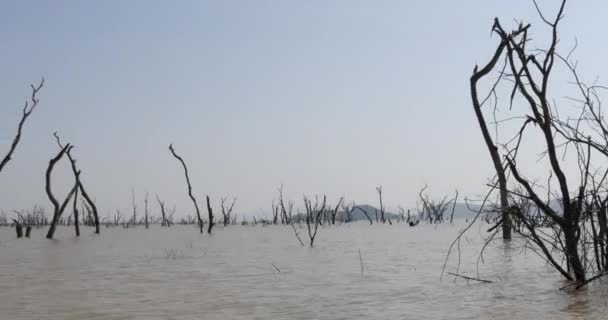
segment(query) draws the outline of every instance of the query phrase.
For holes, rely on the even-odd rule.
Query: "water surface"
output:
[[[540,258],[516,241],[507,244],[497,241],[488,247],[478,269],[475,262],[482,246],[485,226],[473,228],[461,242],[461,273],[494,281],[488,284],[456,280],[449,275],[440,280],[441,267],[449,245],[464,224],[422,225],[412,228],[405,225],[369,225],[363,222],[335,227],[320,228],[314,248],[301,247],[290,228],[282,226],[243,226],[217,227],[212,235],[198,233],[194,227],[184,226],[125,229],[119,228],[102,228],[102,235],[93,235],[91,229],[85,227],[80,238],[74,237],[72,228],[59,228],[55,240],[44,239],[46,229],[34,229],[30,239],[14,239],[14,229],[0,228],[0,319],[11,319],[472,319],[606,319],[608,284],[599,284],[578,292],[558,289],[565,284]],[[458,262],[456,249],[447,271],[454,271]],[[306,229],[300,228],[300,236],[306,241]]]

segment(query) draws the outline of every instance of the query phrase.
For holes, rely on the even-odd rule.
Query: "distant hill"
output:
[[[357,205],[357,209],[354,210],[352,214],[352,221],[363,220],[368,220],[364,213],[361,209],[365,210],[368,214],[370,218],[375,222],[376,220],[376,211],[378,215],[378,221],[380,218],[380,210],[370,205]],[[392,220],[396,220],[399,216],[399,215],[391,212],[385,211],[385,218],[389,218]]]
[[[468,206],[464,203],[457,202],[454,208],[454,218],[470,218],[474,217],[477,213],[480,207],[479,205],[471,204]],[[375,222],[376,220],[376,210],[378,213],[378,219],[380,219],[380,210],[373,206],[369,205],[358,205],[357,207],[364,209],[368,213],[370,218]],[[353,211],[352,216],[353,221],[360,220],[368,220],[362,210],[357,209]],[[395,220],[400,217],[399,214],[393,212],[385,211],[385,218],[390,218],[391,220]],[[452,210],[452,206],[449,206],[444,215],[446,220],[449,220]],[[418,210],[414,208],[410,208],[410,217],[416,217],[418,213]],[[407,208],[405,216],[407,217]]]

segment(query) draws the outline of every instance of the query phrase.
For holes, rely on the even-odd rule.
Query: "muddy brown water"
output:
[[[461,242],[460,273],[493,281],[488,284],[459,280],[447,275],[440,281],[441,267],[450,243],[464,224],[422,225],[412,228],[405,225],[369,225],[362,222],[336,227],[320,228],[314,248],[301,247],[290,228],[281,226],[245,226],[217,227],[213,235],[201,234],[192,226],[143,229],[102,228],[102,235],[96,236],[91,228],[83,228],[81,238],[75,238],[71,228],[59,228],[55,240],[44,239],[46,229],[34,229],[30,239],[16,239],[13,229],[0,228],[0,319],[474,319],[608,319],[608,283],[600,283],[576,292],[558,289],[565,284],[536,254],[525,249],[517,239],[507,244],[497,241],[488,247],[477,269],[476,262],[487,226],[474,227]],[[457,249],[448,264],[448,271],[454,271],[458,263]],[[306,241],[306,231],[302,227],[299,234]]]

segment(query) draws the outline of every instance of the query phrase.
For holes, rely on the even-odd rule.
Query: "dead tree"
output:
[[[77,201],[78,192],[75,192],[74,197],[73,204],[73,208],[74,224],[76,236],[78,237],[80,236],[79,219],[79,214],[78,210]]]
[[[406,212],[404,208],[400,206],[398,207],[400,219],[402,222],[409,222],[409,210],[408,212],[408,216],[407,221],[406,221],[405,212]]]
[[[285,203],[283,195],[283,185],[281,185],[279,189],[279,204],[281,212],[281,219],[283,223],[290,224],[292,215],[293,207],[294,203],[292,201],[288,201],[287,206]]]
[[[343,222],[348,223],[352,222],[352,214],[356,207],[354,202],[350,203],[352,204],[345,204],[343,203],[342,207],[342,211],[344,215],[343,219],[342,217]]]
[[[165,202],[160,199],[158,195],[156,195],[156,199],[159,205],[161,212],[161,226],[164,227],[168,227],[170,226],[167,220],[165,208]]]
[[[502,163],[498,148],[495,144],[489,131],[482,109],[483,105],[488,101],[490,95],[481,102],[479,96],[477,86],[479,81],[490,73],[495,67],[502,54],[505,44],[501,44],[489,63],[479,70],[477,66],[474,69],[473,74],[470,79],[470,88],[473,106],[480,129],[491,158],[497,177],[500,195],[500,208],[497,209],[501,213],[502,221],[502,233],[503,239],[507,240],[511,239],[511,219],[509,215],[509,208],[506,172],[506,167]],[[496,89],[492,88],[492,91]]]
[[[355,209],[358,209],[363,212],[366,217],[368,220],[371,226],[372,224],[373,226],[373,222],[368,213],[364,208],[360,206],[356,206]]]
[[[167,220],[168,226],[173,225],[174,223],[173,217],[176,210],[176,206],[174,205],[172,209],[170,211],[167,216]],[[195,224],[194,219],[192,219],[192,221],[188,224]]]
[[[210,199],[208,195],[206,197],[206,202],[207,206],[209,223],[208,226],[208,233],[210,234],[214,225],[214,218],[211,205],[210,204]]]
[[[56,156],[50,160],[49,165],[46,172],[46,185],[45,189],[48,197],[52,204],[54,209],[54,212],[50,227],[47,233],[47,238],[52,239],[58,222],[62,214],[69,202],[71,198],[77,190],[78,186],[79,186],[77,181],[74,186],[71,190],[66,198],[61,205],[59,203],[52,192],[51,181],[51,177],[53,169],[56,164],[71,148],[70,144],[66,144]]]
[[[223,225],[226,226],[231,223],[231,214],[235,204],[237,200],[235,197],[230,205],[230,206],[225,205],[226,198],[222,198],[221,201],[221,207],[223,218]]]
[[[324,194],[322,203],[319,203],[317,196],[315,200],[314,206],[311,201],[308,197],[304,196],[304,200],[306,211],[306,221],[308,233],[310,241],[310,246],[313,247],[314,241],[318,231],[318,227],[321,221],[321,214],[324,212],[326,204],[326,197]]]
[[[455,198],[450,200],[446,195],[440,200],[435,200],[430,198],[425,192],[428,186],[424,186],[419,192],[419,196],[421,208],[419,209],[422,219],[426,220],[430,223],[440,223],[444,221],[444,216],[450,204],[451,204],[457,200]]]
[[[272,216],[273,214],[272,223],[276,225],[278,223],[279,209],[280,209],[278,205],[275,205],[275,203],[273,199],[272,206]]]
[[[198,220],[199,227],[200,229],[200,233],[203,233],[203,222],[197,202],[192,192],[192,187],[191,185],[187,167],[183,159],[178,155],[176,153],[172,145],[173,144],[169,145],[169,149],[172,154],[181,164],[184,170],[188,190],[188,194],[194,205],[196,212]],[[209,228],[209,233],[212,227],[210,224]],[[210,210],[210,217],[213,217]],[[212,224],[211,218],[209,223]]]
[[[342,196],[339,200],[338,204],[337,204],[333,210],[331,210],[331,221],[332,225],[335,225],[336,219],[337,214],[341,205],[343,201],[344,197]]]
[[[525,188],[530,198],[549,216],[560,226],[564,236],[564,252],[569,267],[572,271],[577,282],[584,282],[586,277],[584,268],[578,250],[578,242],[580,207],[572,201],[567,180],[560,163],[556,148],[550,102],[547,92],[548,82],[555,60],[555,52],[558,40],[557,35],[557,26],[562,17],[566,1],[564,0],[554,21],[546,21],[552,29],[552,38],[550,46],[546,52],[543,61],[539,63],[535,56],[527,52],[528,32],[529,25],[520,27],[514,32],[508,33],[503,30],[500,24],[496,19],[494,30],[505,44],[498,47],[506,48],[506,53],[515,83],[515,90],[525,97],[533,114],[527,118],[539,128],[546,144],[546,150],[553,173],[556,177],[560,188],[560,193],[564,213],[559,215],[543,201],[539,197],[530,184],[519,172],[515,158],[515,153],[510,153],[507,157],[507,162],[515,180]],[[565,276],[570,274],[555,264],[553,265]],[[540,72],[540,79],[533,73],[532,68]],[[584,187],[580,188],[584,193]]]
[[[21,139],[24,124],[34,110],[38,104],[39,100],[37,96],[38,91],[43,87],[44,83],[44,77],[37,86],[31,85],[32,93],[30,101],[26,101],[22,111],[22,115],[18,125],[17,132],[13,140],[8,153],[4,156],[0,162],[0,174],[11,159]]]
[[[385,210],[383,205],[382,192],[382,186],[377,186],[376,189],[378,193],[379,197],[380,210],[381,216],[381,222],[384,223],[386,222],[385,217]]]
[[[71,153],[73,146],[72,146],[66,150],[66,154],[70,162],[72,171],[74,175],[78,189],[85,200],[87,204],[87,210],[90,216],[91,212],[94,220],[95,228],[95,233],[98,234],[100,233],[100,226],[97,206],[95,204],[90,197],[85,188],[81,178],[81,170],[77,169],[76,162]],[[64,149],[57,132],[56,132],[53,134],[60,149]]]
[[[133,221],[133,226],[135,227],[137,223],[137,208],[135,199],[135,195],[134,188],[131,189],[132,199],[132,203],[133,215],[131,219],[132,223]]]
[[[571,121],[561,119],[557,109],[557,103],[549,94],[549,81],[556,62],[560,62],[560,56],[557,52],[559,23],[563,19],[566,1],[562,0],[554,18],[547,18],[535,2],[535,6],[541,19],[550,30],[550,41],[546,49],[531,49],[529,33],[530,25],[521,24],[513,31],[506,32],[497,18],[494,22],[492,33],[498,35],[500,41],[490,62],[482,69],[475,68],[471,83],[473,100],[477,99],[476,82],[491,71],[497,71],[498,79],[495,83],[504,82],[511,86],[510,103],[521,97],[522,104],[526,110],[523,115],[508,116],[523,123],[511,139],[501,145],[505,150],[505,159],[509,170],[518,186],[525,190],[525,194],[516,195],[511,192],[512,197],[524,197],[530,199],[543,215],[551,221],[552,233],[548,235],[535,227],[528,215],[511,206],[511,216],[524,226],[520,234],[530,241],[543,257],[561,274],[567,279],[581,283],[585,283],[588,266],[584,262],[588,246],[584,242],[586,235],[581,226],[587,211],[595,211],[594,206],[585,206],[586,198],[597,193],[592,183],[594,179],[590,169],[591,150],[594,144],[571,133],[564,125]],[[521,164],[517,161],[521,143],[528,128],[535,128],[542,138],[543,143],[541,151],[551,170],[547,185],[548,192],[546,197],[541,194],[537,184],[524,176],[521,171]],[[563,157],[558,150],[562,146],[571,146],[570,150],[576,151],[580,173],[580,185],[575,187],[570,185],[563,168]],[[559,211],[548,205],[551,198],[559,200],[561,207]],[[581,117],[574,120],[576,131],[581,130],[579,125],[588,119]],[[557,190],[551,191],[551,179],[556,179]],[[501,69],[495,66],[503,58],[506,65]],[[476,110],[482,107],[483,102],[474,102]],[[606,150],[605,145],[595,150],[601,153]],[[490,95],[496,94],[493,84]],[[565,266],[559,262],[563,259]]]
[[[13,220],[15,227],[16,234],[17,238],[22,238],[23,236],[23,227],[19,220],[15,219],[13,219]]]
[[[145,219],[144,221],[146,230],[147,229],[149,229],[149,219],[148,202],[149,194],[147,191],[146,194],[144,201],[144,206]]]
[[[456,206],[459,194],[457,190],[456,189],[456,194],[453,201],[452,202],[452,209],[450,217],[450,224],[452,224]],[[503,231],[503,239],[507,239],[508,238],[505,238],[504,228]],[[509,227],[509,231],[510,232],[511,228],[512,227]],[[509,221],[510,220],[510,216],[508,216]],[[504,222],[504,215],[503,218],[503,224]],[[507,222],[510,224],[511,224],[511,222]],[[509,234],[509,238],[510,237],[510,233]]]
[[[116,212],[113,218],[113,224],[116,226],[120,225],[121,217],[121,213],[119,209],[116,209]]]

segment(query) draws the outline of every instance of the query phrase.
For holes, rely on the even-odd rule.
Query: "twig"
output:
[[[445,270],[451,251],[453,247],[458,241],[459,244],[459,239],[472,227],[482,213],[483,210],[485,205],[493,190],[493,187],[486,195],[476,215],[472,221],[459,233],[457,237],[451,244],[444,260],[440,277],[440,281],[442,279],[445,272]],[[494,185],[495,188],[498,184],[498,182],[497,181]],[[465,201],[466,203],[466,198]]]
[[[582,283],[578,284],[575,288],[575,290],[578,290],[584,287],[590,283],[591,282],[604,276],[608,275],[608,272],[603,272],[589,279]]]
[[[289,224],[291,225],[294,231],[296,237],[300,243],[303,248],[305,246],[303,242],[299,236],[299,234],[297,232],[293,223]]]
[[[493,283],[493,281],[476,278],[466,276],[450,272],[446,272],[450,275],[454,275],[453,276],[462,278],[468,280],[472,280],[485,283]]]
[[[364,272],[364,268],[361,252],[360,248],[359,251],[358,249],[360,261],[361,267],[361,274],[365,273]]]
[[[281,273],[280,269],[273,264],[271,262],[271,264],[274,268],[276,270],[280,273]]]

